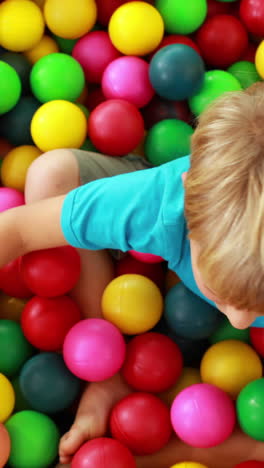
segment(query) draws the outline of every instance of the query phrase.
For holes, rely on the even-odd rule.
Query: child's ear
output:
[[[187,172],[183,172],[181,176],[183,183],[184,185],[187,175],[188,172],[186,171]]]

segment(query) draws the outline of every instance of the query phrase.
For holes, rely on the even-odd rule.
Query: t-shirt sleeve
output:
[[[72,191],[66,196],[62,209],[61,224],[64,235],[69,244],[79,248],[94,250],[109,248],[125,251],[132,250],[159,255],[166,259],[167,252],[166,237],[163,221],[163,207],[166,179],[162,167],[158,167],[120,175],[91,182]]]

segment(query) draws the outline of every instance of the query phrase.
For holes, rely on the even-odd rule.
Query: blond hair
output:
[[[213,103],[200,117],[197,128],[192,138],[192,147],[191,166],[185,182],[186,193],[185,210],[190,237],[196,240],[200,247],[198,265],[206,285],[211,288],[220,300],[238,308],[247,309],[258,307],[263,311],[264,299],[264,83],[259,83],[243,92],[227,93]]]

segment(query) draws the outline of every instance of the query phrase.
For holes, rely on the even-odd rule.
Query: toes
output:
[[[69,463],[71,456],[75,454],[75,453],[80,447],[87,439],[87,434],[79,427],[75,425],[74,425],[68,433],[67,433],[62,437],[59,450],[60,458],[61,463]]]

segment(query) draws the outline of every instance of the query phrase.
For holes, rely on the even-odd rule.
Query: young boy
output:
[[[192,156],[179,159],[155,168],[149,168],[145,160],[132,156],[117,159],[73,150],[54,150],[39,157],[29,169],[25,193],[27,205],[1,213],[0,242],[4,247],[0,259],[0,266],[29,251],[70,244],[80,249],[82,272],[80,280],[72,294],[81,306],[85,317],[101,317],[101,294],[114,275],[111,256],[106,249],[128,250],[132,249],[162,256],[188,287],[206,300],[213,301],[236,328],[246,328],[264,313],[264,140],[263,132],[264,110],[263,84],[245,92],[230,93],[217,101],[204,112],[192,140]],[[72,456],[85,440],[104,434],[110,409],[121,398],[131,391],[122,380],[120,374],[107,381],[88,385],[82,398],[73,427],[62,439],[60,446],[60,463],[69,463]],[[252,440],[238,431],[224,444],[209,450],[193,449],[174,439],[160,452],[150,457],[139,457],[137,461],[140,468],[164,468],[183,460],[199,461],[214,468],[231,468],[234,464],[247,459],[258,459],[264,461],[264,444]],[[130,173],[109,177],[124,172]]]

